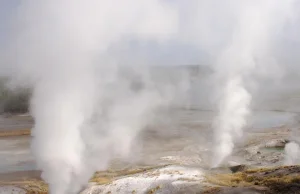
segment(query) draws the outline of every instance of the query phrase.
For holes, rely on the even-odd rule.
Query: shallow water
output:
[[[143,165],[155,165],[163,163],[179,163],[187,165],[198,165],[203,166],[209,163],[210,151],[213,145],[213,132],[211,125],[216,113],[212,111],[202,111],[211,109],[210,100],[211,86],[205,84],[201,78],[191,88],[190,109],[181,109],[171,110],[163,115],[159,115],[149,130],[142,133],[139,140],[134,147],[131,161],[126,162],[114,161],[111,167],[118,168],[123,168],[128,166]],[[265,139],[264,129],[270,129],[271,131],[277,127],[285,126],[291,128],[300,124],[299,114],[300,112],[300,90],[298,87],[298,81],[292,80],[285,80],[286,83],[282,84],[280,89],[278,85],[270,84],[260,92],[257,96],[253,96],[255,104],[253,107],[256,110],[251,117],[245,130],[247,135],[252,135],[250,138]],[[23,137],[19,136],[14,138],[0,137],[0,172],[5,172],[23,170],[32,170],[36,169],[33,156],[30,151],[30,137]],[[0,132],[6,130],[27,129],[32,127],[32,119],[25,115],[21,116],[9,116],[11,117],[0,116]]]
[[[188,110],[175,110],[161,121],[154,124],[151,130],[143,132],[140,142],[138,141],[138,150],[133,150],[133,156],[130,164],[125,162],[116,162],[112,164],[112,168],[121,168],[127,165],[131,166],[138,165],[156,165],[170,163],[188,165],[207,165],[209,155],[212,144],[212,134],[211,123],[216,113],[210,111]],[[0,172],[7,172],[27,170],[35,170],[36,166],[30,150],[30,141],[31,137],[27,136],[18,136],[14,137],[8,137],[0,138]],[[258,111],[253,114],[249,128],[256,130],[276,127],[284,125],[290,125],[295,117],[295,113],[272,111]],[[0,125],[4,123],[3,127],[7,127],[12,130],[16,126],[10,118],[9,123],[5,123],[5,119],[2,118]],[[20,119],[17,119],[18,128],[27,127],[29,124],[27,119],[24,119],[24,126],[22,126]]]
[[[298,114],[296,113],[291,112],[275,111],[258,111],[254,113],[248,125],[249,128],[257,129],[270,128],[279,127],[285,125],[295,125],[294,120]]]
[[[1,158],[0,165],[0,172],[7,172],[27,170],[31,170],[36,169],[34,162],[34,159],[31,153],[30,148],[30,137],[26,136],[18,136],[20,137],[15,137],[11,138],[11,137],[0,138],[0,154]]]
[[[14,115],[12,116],[0,115],[0,132],[2,131],[11,130],[28,129],[32,127],[33,120],[32,119],[32,118],[27,115]]]

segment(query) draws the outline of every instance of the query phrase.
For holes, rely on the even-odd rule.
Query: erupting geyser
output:
[[[291,142],[285,145],[285,159],[284,164],[287,165],[295,165],[299,164],[300,158],[300,149],[299,145],[295,142]]]
[[[219,112],[214,124],[215,134],[215,144],[216,144],[213,167],[219,166],[226,157],[230,156],[233,150],[235,139],[243,136],[243,130],[246,126],[247,122],[247,118],[250,113],[251,99],[251,95],[246,86],[245,82],[252,79],[253,74],[258,73],[261,66],[266,66],[272,68],[272,62],[264,59],[271,58],[270,54],[271,38],[276,31],[280,29],[290,10],[292,5],[292,1],[287,2],[273,1],[268,0],[266,1],[241,1],[239,2],[233,1],[236,8],[232,10],[233,14],[236,19],[231,39],[228,41],[228,45],[221,54],[216,64],[217,78],[218,83],[217,87],[220,101],[219,104]]]
[[[77,193],[84,186],[95,171],[106,169],[111,158],[119,156],[125,158],[129,156],[133,139],[151,120],[156,109],[167,104],[176,94],[187,90],[181,90],[178,85],[164,88],[164,83],[154,84],[156,79],[149,76],[148,59],[152,57],[151,53],[161,46],[166,50],[176,47],[190,48],[197,53],[201,51],[211,58],[204,63],[211,63],[216,73],[213,80],[217,98],[218,113],[214,123],[215,145],[213,167],[219,166],[233,151],[236,138],[241,137],[251,110],[252,93],[248,88],[249,79],[253,83],[253,75],[260,71],[272,68],[274,64],[271,48],[272,39],[290,15],[290,11],[295,0],[207,0],[174,1],[166,0],[29,0],[21,1],[11,26],[10,41],[4,53],[10,67],[6,69],[15,82],[28,82],[33,89],[31,104],[31,113],[35,120],[32,147],[39,168],[43,171],[42,178],[49,183],[51,194],[68,194]],[[160,64],[177,61],[173,59],[176,54],[186,63],[185,57],[180,50],[162,57]],[[288,154],[298,154],[292,150],[300,148],[296,144],[289,144],[286,149]],[[288,161],[295,161],[292,157]]]
[[[176,24],[174,14],[171,8],[166,4],[157,0],[151,1],[128,0],[124,1],[114,0],[107,1],[101,0],[51,0],[39,1],[29,0],[20,3],[16,20],[17,31],[12,36],[10,53],[17,57],[12,59],[15,66],[14,77],[29,80],[33,88],[33,94],[31,102],[31,113],[35,120],[32,147],[38,166],[42,171],[42,178],[49,184],[51,194],[64,194],[77,193],[85,185],[96,170],[105,170],[111,158],[118,156],[125,157],[130,154],[132,140],[151,118],[152,111],[163,102],[163,96],[156,91],[151,82],[147,77],[147,68],[141,64],[137,69],[132,62],[136,59],[131,59],[126,63],[121,60],[122,53],[118,56],[115,48],[124,47],[132,40],[137,41],[151,41],[159,44],[171,37],[170,33]],[[137,74],[143,87],[137,91],[132,88],[132,77],[130,73]],[[128,70],[130,75],[122,72],[122,68]]]

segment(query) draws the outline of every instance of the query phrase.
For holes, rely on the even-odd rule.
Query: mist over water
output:
[[[259,80],[266,78],[277,79],[283,70],[297,69],[298,58],[294,55],[294,61],[284,64],[286,60],[282,57],[287,46],[280,42],[287,33],[284,29],[286,24],[298,21],[293,10],[297,6],[294,0],[284,1],[277,0],[255,1],[230,0],[226,1],[202,1],[194,0],[186,2],[162,0],[147,0],[143,1],[133,0],[118,1],[90,0],[52,0],[40,1],[28,0],[20,3],[11,19],[11,24],[9,40],[1,53],[2,74],[8,75],[18,84],[26,83],[33,88],[31,103],[31,113],[35,120],[33,135],[32,149],[39,167],[43,171],[42,178],[50,184],[50,192],[55,194],[76,193],[84,186],[95,171],[106,169],[111,159],[118,157],[130,160],[135,139],[155,118],[156,112],[163,108],[172,107],[175,103],[184,104],[191,85],[191,73],[173,73],[166,69],[163,74],[160,65],[175,68],[175,65],[205,64],[215,72],[207,79],[209,87],[205,89],[192,87],[204,96],[213,99],[211,103],[218,113],[214,123],[215,145],[213,160],[213,167],[219,166],[232,153],[236,139],[243,136],[243,130],[246,126],[248,117],[251,113],[251,105],[254,99],[253,92],[264,87]],[[287,153],[293,155],[291,144],[291,149],[287,148]],[[296,31],[292,25],[289,29]],[[188,47],[190,52],[184,52]],[[275,55],[280,51],[282,55]],[[204,99],[195,99],[200,102]]]

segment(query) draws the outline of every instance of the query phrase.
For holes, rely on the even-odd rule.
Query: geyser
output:
[[[222,50],[215,67],[216,71],[217,89],[219,97],[218,112],[214,125],[215,133],[215,142],[216,146],[213,161],[213,167],[219,166],[233,151],[236,138],[241,138],[243,134],[243,130],[246,126],[251,107],[251,93],[247,88],[245,82],[252,79],[253,75],[259,72],[259,66],[267,66],[271,69],[272,65],[271,60],[266,60],[266,58],[271,58],[271,37],[274,37],[274,32],[279,31],[286,20],[292,5],[292,1],[287,2],[273,1],[232,1],[232,6],[236,9],[232,9],[234,21],[232,36],[224,50]]]
[[[284,164],[287,165],[295,165],[299,164],[300,154],[300,149],[299,145],[295,142],[291,142],[285,145],[285,159]]]
[[[84,186],[95,171],[106,169],[110,160],[115,157],[127,158],[130,154],[131,144],[135,137],[151,120],[156,109],[169,104],[175,95],[186,91],[174,83],[156,83],[156,78],[152,78],[148,66],[157,48],[170,50],[174,47],[183,47],[180,51],[166,52],[159,64],[174,62],[179,58],[184,64],[188,61],[182,50],[188,48],[202,56],[194,59],[195,64],[199,64],[198,58],[208,58],[202,63],[211,64],[216,72],[212,80],[217,98],[217,116],[214,123],[215,140],[214,161],[213,166],[219,166],[233,151],[235,140],[243,135],[243,130],[247,123],[247,118],[251,113],[251,104],[253,97],[248,85],[253,82],[254,75],[261,74],[273,75],[274,66],[278,66],[271,46],[291,12],[294,0],[283,1],[279,0],[229,0],[225,1],[211,0],[172,1],[166,0],[41,0],[20,1],[11,25],[10,37],[1,60],[6,63],[5,71],[17,82],[29,82],[33,89],[31,104],[31,112],[35,120],[33,135],[32,149],[43,177],[50,184],[50,192],[54,194],[63,194],[76,193]],[[298,147],[292,144],[287,146],[287,152],[294,154],[293,149]],[[210,88],[205,91],[199,91],[205,94]]]
[[[31,102],[31,113],[35,120],[35,125],[33,131],[32,149],[36,159],[38,167],[42,170],[42,178],[50,185],[50,193],[57,194],[77,193],[84,186],[95,171],[106,169],[111,158],[119,156],[126,157],[130,154],[132,141],[138,133],[151,119],[152,112],[164,102],[164,96],[156,90],[149,78],[148,71],[144,64],[134,65],[135,58],[122,61],[121,54],[116,53],[116,48],[127,48],[130,41],[153,42],[160,44],[167,40],[176,25],[176,18],[171,8],[163,2],[157,0],[149,1],[128,0],[124,1],[82,0],[59,0],[32,1],[22,1],[18,8],[17,16],[14,23],[17,28],[11,36],[10,49],[11,63],[14,70],[13,75],[16,79],[29,80],[33,88],[33,94]],[[140,77],[139,81],[142,86],[138,89],[133,89],[134,75]],[[121,71],[126,68],[128,72]]]

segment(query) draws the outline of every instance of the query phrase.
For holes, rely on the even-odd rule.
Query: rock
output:
[[[243,164],[237,163],[239,162],[229,161],[228,164],[229,164],[229,168],[232,173],[234,173],[246,170],[247,168],[247,166]]]
[[[232,173],[240,172],[245,170],[248,168],[246,167],[248,166],[244,165],[240,164],[242,165],[237,165],[229,167],[229,169],[230,169]]]
[[[234,166],[241,165],[240,163],[233,161],[228,161],[228,165],[230,166]]]
[[[265,147],[268,148],[284,148],[285,146],[289,141],[285,139],[275,139],[271,140],[267,142],[266,141]]]

